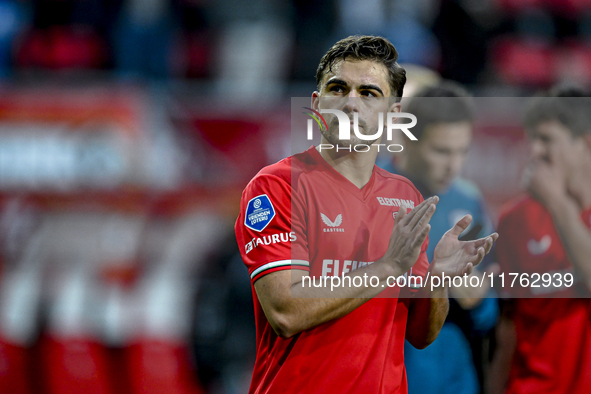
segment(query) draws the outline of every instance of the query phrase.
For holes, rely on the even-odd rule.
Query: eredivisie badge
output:
[[[266,194],[263,194],[253,198],[248,202],[245,215],[245,226],[253,230],[260,232],[271,222],[275,215],[275,210],[269,198]]]

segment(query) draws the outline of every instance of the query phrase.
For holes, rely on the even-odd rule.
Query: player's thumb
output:
[[[448,232],[458,238],[460,234],[465,230],[466,230],[472,221],[472,216],[468,214],[461,218]]]

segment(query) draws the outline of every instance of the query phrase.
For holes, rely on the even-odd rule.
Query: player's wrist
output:
[[[449,298],[449,291],[450,281],[444,279],[446,273],[438,268],[435,260],[429,265],[428,274],[430,278],[427,288],[430,290],[430,297],[435,298]]]
[[[402,275],[409,270],[403,270],[403,269],[398,262],[389,260],[383,258],[376,261],[380,270],[379,276],[383,279],[390,277],[398,277]]]
[[[433,259],[430,265],[429,266],[428,272],[431,277],[442,278],[445,276],[443,275],[448,275],[449,277],[449,273],[446,273],[437,259]],[[443,283],[441,285],[436,287],[441,287],[445,286],[445,285],[444,281],[440,281]]]

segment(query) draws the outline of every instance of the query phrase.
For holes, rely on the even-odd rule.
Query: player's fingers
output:
[[[433,205],[436,205],[439,200],[437,196],[434,196],[421,203],[420,207],[409,221],[409,225],[413,230],[417,226],[419,222],[429,211],[431,216],[434,211]]]
[[[464,269],[462,273],[462,275],[469,275],[471,274],[473,269],[473,265],[472,263],[468,263]]]
[[[413,247],[420,247],[425,241],[428,235],[431,228],[431,224],[427,224],[415,238],[413,243]]]
[[[492,247],[494,243],[498,237],[498,233],[494,233],[488,236],[474,241],[474,245],[476,248],[480,247],[484,247],[485,251],[485,254],[488,254],[492,248]]]
[[[487,238],[487,239],[485,247],[485,254],[488,254],[492,248],[493,245],[495,241],[498,236],[493,236],[497,234],[496,233],[488,237]]]
[[[485,253],[485,251],[483,247],[479,247],[476,252],[476,254],[468,261],[474,265],[475,266],[477,265],[481,262],[484,257]]]
[[[476,249],[481,247],[485,249],[486,252],[488,246],[490,245],[492,248],[492,238],[489,236],[488,236],[474,241],[473,240],[473,244],[475,248]]]
[[[427,200],[425,200],[415,207],[409,212],[406,212],[408,208],[404,205],[401,204],[401,206],[398,212],[405,211],[405,213],[404,220],[401,219],[400,224],[405,225],[410,222],[410,220],[414,217],[418,210],[419,210],[425,205],[426,201]]]
[[[470,215],[466,215],[460,219],[448,232],[456,237],[460,237],[458,236],[468,227],[472,220],[472,216]]]
[[[482,247],[483,247],[489,242],[490,236],[488,236],[486,237],[480,238],[476,240],[472,241],[475,248]]]
[[[425,211],[420,217],[416,225],[413,229],[413,231],[416,231],[417,229],[421,230],[428,224],[434,213],[436,209],[436,208],[435,204],[431,204],[429,205],[428,205]]]
[[[395,226],[403,221],[404,218],[408,216],[407,209],[405,206],[401,206],[398,211],[395,215]]]
[[[406,224],[410,222],[420,210],[424,208],[428,203],[432,202],[432,197],[430,198],[425,200],[411,210],[406,217],[405,221],[401,221],[401,224],[405,225]],[[401,207],[402,211],[403,207]]]

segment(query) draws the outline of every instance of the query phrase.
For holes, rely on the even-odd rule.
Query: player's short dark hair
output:
[[[532,130],[542,122],[551,121],[557,121],[566,127],[570,132],[573,137],[579,137],[591,132],[591,93],[575,86],[563,85],[552,88],[547,92],[539,95],[532,99],[526,110],[524,118],[524,124],[527,132]]]
[[[355,35],[343,39],[334,44],[326,53],[322,58],[317,69],[316,77],[317,87],[320,92],[322,80],[326,72],[332,70],[332,66],[339,61],[348,59],[361,60],[371,60],[383,64],[388,69],[389,75],[389,83],[391,91],[395,93],[397,102],[400,101],[406,81],[406,71],[397,63],[398,53],[396,49],[392,43],[383,37],[375,36]]]
[[[474,105],[472,97],[468,91],[458,83],[451,81],[443,81],[434,86],[426,87],[417,92],[408,105],[404,110],[416,116],[417,120],[417,125],[413,127],[412,132],[419,141],[427,126],[439,123],[472,122],[474,115]]]

